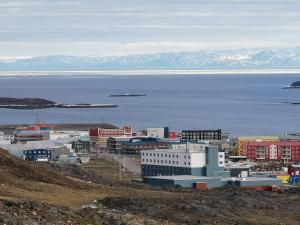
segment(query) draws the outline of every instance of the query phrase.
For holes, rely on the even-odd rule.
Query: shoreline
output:
[[[112,70],[90,71],[0,71],[0,78],[13,77],[42,77],[53,76],[57,77],[62,76],[72,77],[76,77],[84,75],[88,75],[96,77],[101,76],[165,76],[188,75],[257,75],[261,74],[266,75],[281,75],[285,74],[294,75],[300,75],[300,69],[246,69],[238,69],[236,70]]]
[[[58,103],[50,100],[39,98],[14,98],[0,97],[0,108],[11,109],[24,109],[29,110],[36,109],[57,108],[64,108],[68,109],[77,108],[114,108],[118,107],[118,105],[112,104],[92,104],[84,103],[74,104],[70,104]]]
[[[74,131],[72,130],[79,131],[88,131],[90,127],[91,128],[100,128],[115,129],[119,128],[117,126],[109,123],[42,123],[42,125],[53,127],[53,130],[56,131]],[[16,128],[18,127],[22,127],[35,125],[37,124],[31,123],[22,123],[20,124],[0,124],[0,130],[5,131],[11,130]]]

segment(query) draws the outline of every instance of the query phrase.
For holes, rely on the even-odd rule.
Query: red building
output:
[[[89,133],[90,138],[92,142],[100,147],[107,147],[107,140],[111,137],[123,137],[121,136],[128,137],[132,137],[132,130],[133,132],[132,126],[128,125],[126,126],[125,126],[121,129],[113,129],[95,128],[90,128]]]
[[[266,141],[264,142],[251,142],[246,144],[246,153],[247,159],[255,161],[272,161],[291,162],[295,162],[300,161],[300,141]]]
[[[171,139],[175,139],[176,137],[176,132],[169,132],[168,134],[168,138]]]

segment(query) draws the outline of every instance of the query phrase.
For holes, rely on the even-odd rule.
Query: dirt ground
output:
[[[96,168],[84,168],[73,166],[62,167],[45,163],[36,163],[24,161],[9,155],[4,151],[0,150],[0,224],[76,224],[86,225],[91,224],[130,224],[134,225],[143,224],[206,224],[267,225],[280,224],[295,225],[300,224],[300,188],[292,189],[281,193],[234,189],[218,189],[205,191],[177,188],[156,188],[126,181],[115,181],[114,162],[97,162],[91,165],[100,166]]]

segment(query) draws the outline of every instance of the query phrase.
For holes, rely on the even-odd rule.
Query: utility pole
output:
[[[126,172],[126,156],[124,154],[123,158],[123,162],[124,172]]]

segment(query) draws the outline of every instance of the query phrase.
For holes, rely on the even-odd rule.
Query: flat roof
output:
[[[147,178],[161,179],[172,180],[187,180],[202,179],[202,180],[205,179],[207,180],[219,178],[221,177],[213,177],[201,176],[185,175],[176,175],[174,176],[148,176]]]
[[[170,154],[183,153],[189,154],[190,153],[205,153],[204,149],[179,149],[173,148],[175,149],[155,149],[147,150],[143,150],[140,152],[146,153],[153,152],[151,153],[156,152],[154,153],[158,152],[163,154],[166,153]]]
[[[222,177],[221,180],[224,181],[259,181],[274,180],[278,180],[277,178],[267,177],[247,177],[243,178],[239,177]]]

